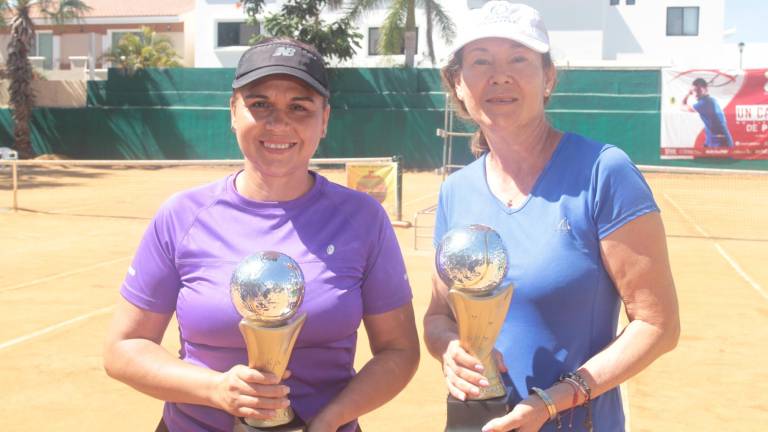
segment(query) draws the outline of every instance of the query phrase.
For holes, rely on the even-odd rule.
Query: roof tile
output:
[[[83,18],[137,17],[156,16],[174,16],[182,14],[194,9],[195,5],[195,0],[82,0],[92,9],[83,15]],[[33,17],[38,17],[41,15],[35,11],[32,13]]]

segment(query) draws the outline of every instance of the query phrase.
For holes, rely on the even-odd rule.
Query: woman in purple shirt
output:
[[[336,185],[308,169],[309,162],[326,130],[330,112],[329,93],[323,60],[314,48],[290,39],[269,39],[245,51],[237,67],[231,102],[231,124],[244,158],[244,169],[219,181],[174,195],[162,206],[147,230],[121,288],[121,298],[105,347],[105,367],[109,375],[166,402],[159,430],[182,431],[232,431],[234,417],[268,418],[289,404],[312,432],[353,431],[358,429],[356,418],[393,398],[413,376],[420,356],[407,275],[394,232],[382,207],[367,195]],[[306,278],[305,297],[299,312],[308,314],[291,357],[285,377],[278,377],[248,368],[245,344],[237,326],[241,318],[229,298],[229,280],[239,260],[259,250],[277,250],[297,260]],[[358,373],[353,369],[357,330],[362,321],[368,334],[373,356]],[[181,349],[178,357],[168,352],[159,344],[174,312],[179,324]]]

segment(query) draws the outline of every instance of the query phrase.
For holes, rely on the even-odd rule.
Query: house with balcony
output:
[[[33,20],[36,30],[31,59],[34,66],[43,70],[44,75],[50,79],[76,79],[83,76],[93,78],[94,71],[107,67],[102,58],[126,33],[139,32],[141,27],[146,26],[150,27],[159,34],[169,37],[184,66],[194,66],[194,34],[195,0],[132,0],[128,1],[106,0],[84,0],[91,9],[78,20],[59,25],[54,23],[37,13],[33,13]],[[0,28],[0,63],[5,63],[7,56],[7,47],[10,37],[10,27]]]

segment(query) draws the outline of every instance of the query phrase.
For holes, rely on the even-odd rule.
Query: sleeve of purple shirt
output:
[[[181,284],[180,278],[175,265],[175,243],[177,235],[175,231],[176,223],[172,209],[173,200],[171,200],[158,211],[145,232],[121,288],[121,295],[131,303],[142,309],[158,313],[171,313],[175,310],[177,298]]]
[[[378,208],[375,226],[376,235],[372,236],[375,241],[370,254],[361,288],[363,299],[363,315],[379,314],[395,309],[411,301],[412,295],[404,262],[393,228],[384,210],[377,204]]]

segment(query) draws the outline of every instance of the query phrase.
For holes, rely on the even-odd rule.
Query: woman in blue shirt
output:
[[[472,145],[479,159],[448,178],[441,188],[435,232],[436,244],[448,230],[472,224],[489,225],[501,235],[508,252],[508,272],[504,281],[516,285],[511,304],[496,345],[500,369],[507,371],[517,394],[526,395],[507,415],[487,422],[482,431],[520,431],[554,430],[561,411],[568,411],[570,430],[624,431],[624,420],[618,386],[675,346],[679,336],[678,306],[667,254],[665,235],[659,211],[647,183],[622,150],[575,134],[557,131],[549,124],[544,109],[557,79],[550,54],[548,35],[537,11],[527,6],[494,0],[470,14],[471,24],[459,29],[459,42],[442,76],[460,111],[480,126]],[[459,346],[457,327],[447,300],[448,289],[439,277],[433,277],[433,297],[425,318],[425,341],[431,354],[441,361],[450,394],[459,399],[479,394],[479,388],[487,386],[479,361]],[[618,313],[623,302],[630,323],[617,335]]]

